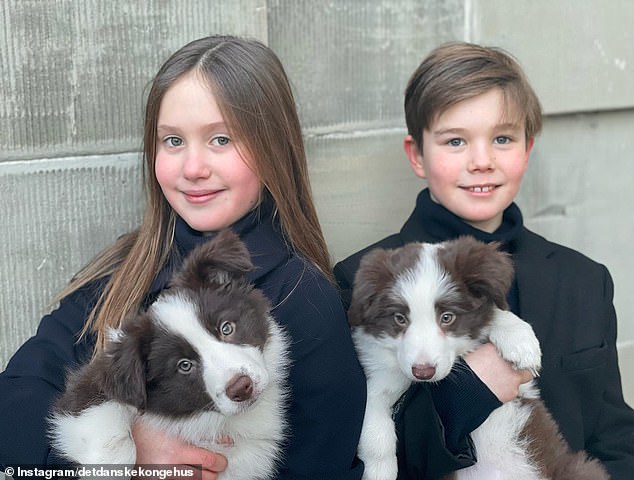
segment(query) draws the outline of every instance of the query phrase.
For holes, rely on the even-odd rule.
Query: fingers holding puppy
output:
[[[487,343],[465,356],[464,359],[471,369],[502,403],[505,403],[516,398],[519,394],[520,385],[529,382],[534,379],[533,373],[529,370],[519,370],[514,367],[512,363],[502,358],[493,344]]]

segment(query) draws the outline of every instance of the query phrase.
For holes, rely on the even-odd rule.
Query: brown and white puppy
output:
[[[358,452],[366,467],[364,480],[392,480],[397,478],[396,438],[391,408],[413,382],[441,380],[449,375],[457,359],[488,340],[494,344],[502,356],[517,368],[531,370],[536,374],[541,366],[541,351],[531,326],[507,310],[506,296],[513,278],[513,267],[509,256],[498,250],[494,244],[486,244],[469,237],[437,244],[413,243],[394,250],[375,249],[364,257],[356,274],[349,317],[353,337],[368,383],[367,407]],[[495,410],[483,424],[472,433],[478,460],[474,466],[459,471],[448,477],[457,479],[568,480],[600,480],[609,478],[602,465],[595,460],[589,460],[584,452],[572,453],[539,396],[538,388],[532,383],[522,385],[519,397]]]
[[[229,479],[268,479],[273,477],[284,437],[286,383],[289,361],[286,335],[269,314],[270,304],[263,294],[248,282],[246,274],[252,267],[247,249],[234,233],[226,230],[192,251],[171,283],[147,311],[126,319],[120,330],[113,331],[104,350],[96,355],[92,361],[69,376],[66,391],[56,404],[51,420],[51,433],[54,447],[68,459],[79,464],[135,464],[136,451],[131,436],[131,425],[137,420],[153,425],[198,446],[222,453],[228,458],[228,469],[219,477]]]

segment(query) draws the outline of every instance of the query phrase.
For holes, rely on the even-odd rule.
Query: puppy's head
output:
[[[467,353],[479,343],[483,329],[491,322],[495,307],[506,308],[506,295],[513,279],[513,270],[510,258],[493,244],[488,245],[468,237],[437,244],[410,244],[392,251],[379,250],[370,253],[362,261],[357,273],[349,315],[352,328],[361,327],[365,333],[378,338],[395,353],[400,368],[411,381],[437,381],[448,375],[457,357]]]
[[[263,354],[270,332],[269,303],[260,291],[252,288],[245,275],[252,267],[247,249],[234,234],[227,230],[194,250],[185,261],[181,270],[174,277],[170,286],[146,312],[126,321],[121,332],[113,337],[107,348],[107,356],[112,361],[113,379],[109,386],[111,396],[150,412],[171,416],[185,416],[204,410],[215,410],[227,415],[239,412],[253,403],[268,385],[269,375]]]

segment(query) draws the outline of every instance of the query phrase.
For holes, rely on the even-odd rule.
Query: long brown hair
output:
[[[504,96],[506,115],[515,115],[524,127],[527,141],[541,131],[542,121],[542,109],[538,98],[519,64],[512,55],[500,48],[494,47],[487,47],[465,42],[450,42],[437,47],[427,56],[411,76],[406,88],[404,106],[408,132],[413,138],[421,152],[423,130],[429,128],[439,115],[455,104],[487,92],[494,88],[500,88]]]
[[[283,235],[291,248],[312,262],[331,280],[331,265],[330,258],[313,202],[301,129],[291,88],[281,62],[270,49],[259,41],[228,36],[211,36],[193,41],[174,53],[161,67],[153,80],[146,104],[144,134],[144,181],[147,197],[145,212],[140,227],[124,236],[98,255],[76,276],[61,294],[60,298],[96,280],[108,277],[107,282],[85,325],[84,333],[92,330],[97,332],[97,348],[102,348],[107,327],[118,326],[126,315],[139,309],[155,277],[168,258],[172,247],[176,215],[164,196],[154,174],[157,139],[157,121],[163,96],[176,80],[194,69],[207,83],[217,101],[231,134],[237,138],[243,154],[273,200]]]

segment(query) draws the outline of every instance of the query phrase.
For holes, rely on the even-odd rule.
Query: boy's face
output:
[[[500,89],[495,88],[485,93],[454,105],[438,116],[429,129],[423,131],[423,145],[421,153],[410,135],[405,138],[405,149],[415,174],[427,180],[432,199],[473,226],[484,231],[493,232],[501,225],[503,212],[513,201],[519,190],[521,181],[528,165],[529,154],[533,144],[532,138],[527,145],[523,124],[506,121],[517,116],[505,114],[503,94]]]

